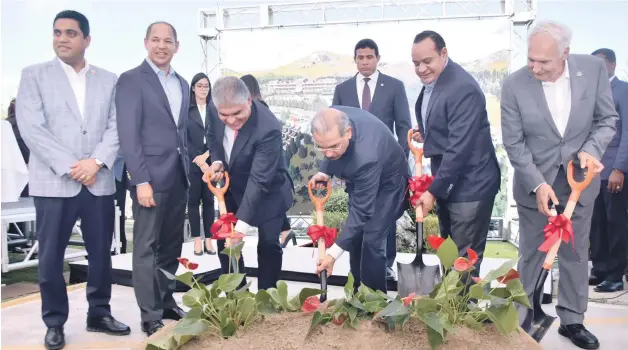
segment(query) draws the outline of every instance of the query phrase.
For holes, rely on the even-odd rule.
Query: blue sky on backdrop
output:
[[[200,41],[197,35],[197,10],[215,6],[218,1],[177,0],[2,0],[1,5],[0,53],[1,57],[0,74],[1,79],[0,100],[3,110],[12,96],[16,93],[22,67],[54,58],[52,47],[52,21],[56,13],[65,9],[73,9],[84,13],[90,21],[92,33],[92,42],[87,54],[87,60],[94,64],[119,74],[138,65],[145,56],[143,40],[147,24],[157,20],[170,21],[177,29],[181,47],[173,62],[174,68],[189,80],[196,73],[201,70],[202,56]],[[623,70],[622,75],[628,79],[628,50],[625,35],[628,31],[628,24],[625,20],[625,15],[628,11],[628,1],[614,0],[538,0],[537,19],[549,18],[560,21],[571,27],[574,33],[571,49],[574,53],[589,53],[600,47],[609,47],[615,50]],[[267,3],[268,1],[220,1],[221,4]],[[257,52],[250,55],[250,60],[256,60],[255,56],[264,54]]]

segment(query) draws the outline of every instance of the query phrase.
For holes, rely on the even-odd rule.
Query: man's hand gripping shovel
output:
[[[229,187],[230,181],[229,175],[226,170],[224,173],[224,180],[225,182],[223,186],[217,188],[212,184],[211,179],[213,174],[209,172],[205,174],[207,184],[209,189],[213,194],[216,198],[218,204],[219,210],[221,217],[228,213],[226,207],[225,199],[224,197]],[[230,265],[234,267],[237,271],[238,263],[234,256],[230,256]],[[225,240],[225,247],[231,247],[234,243],[232,238],[227,237]],[[234,233],[234,227],[232,222],[231,225],[231,232]]]

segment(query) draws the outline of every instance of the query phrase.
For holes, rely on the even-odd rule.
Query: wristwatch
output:
[[[104,166],[104,163],[98,159],[94,159],[96,164],[101,168]]]

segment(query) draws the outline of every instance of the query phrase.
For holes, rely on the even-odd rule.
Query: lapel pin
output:
[[[384,86],[384,84],[382,82],[380,86]]]
[[[579,70],[576,74],[576,76],[579,76],[577,77],[582,76],[582,74]]]
[[[90,72],[92,75],[96,75],[96,74],[95,70],[90,70]]]

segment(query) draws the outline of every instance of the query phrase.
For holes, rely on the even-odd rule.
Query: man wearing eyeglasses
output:
[[[310,181],[313,187],[318,189],[323,188],[321,182],[328,182],[333,175],[345,180],[349,201],[348,219],[334,245],[327,250],[327,256],[318,262],[317,274],[326,269],[330,276],[335,263],[345,250],[350,252],[350,269],[355,279],[354,287],[356,291],[362,282],[369,288],[386,292],[386,271],[387,265],[386,242],[390,231],[396,229],[396,220],[403,214],[410,170],[403,150],[391,132],[377,117],[362,109],[344,106],[333,106],[317,113],[311,121],[311,130],[316,147],[325,157],[321,163],[320,170]]]

